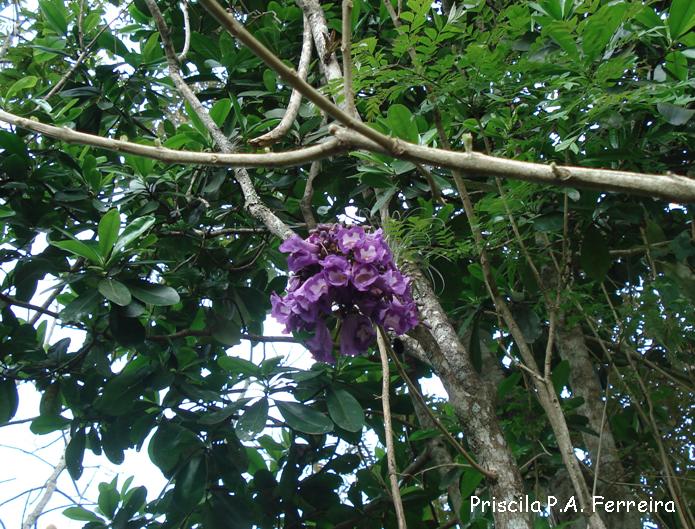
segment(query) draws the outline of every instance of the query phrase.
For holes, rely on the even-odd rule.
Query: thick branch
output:
[[[267,146],[273,144],[286,135],[296,118],[302,101],[302,94],[297,89],[293,89],[290,98],[286,111],[278,125],[270,131],[249,141],[250,144],[260,146]],[[304,17],[303,41],[297,74],[301,79],[306,80],[311,59],[312,49],[312,38],[311,29],[307,17]]]
[[[321,70],[327,82],[338,81],[343,79],[343,75],[334,50],[332,46],[334,44],[329,41],[330,34],[324,12],[318,0],[297,0],[297,3],[303,11],[309,22],[310,26],[312,32]]]
[[[341,145],[338,140],[330,140],[317,145],[289,151],[256,154],[244,153],[217,153],[186,151],[179,151],[157,146],[148,146],[126,141],[108,138],[76,131],[65,127],[58,127],[22,117],[0,110],[0,120],[65,142],[95,147],[154,159],[167,163],[233,167],[277,167],[299,165],[326,158],[344,151],[348,148]]]
[[[478,176],[489,176],[521,180],[564,187],[581,187],[609,191],[646,195],[680,203],[695,202],[695,179],[673,174],[662,175],[572,166],[559,167],[552,164],[548,165],[500,158],[473,152],[458,152],[417,145],[398,140],[398,157],[415,162],[425,163],[458,170]],[[347,145],[370,151],[391,154],[388,150],[350,130],[333,126],[328,130]]]

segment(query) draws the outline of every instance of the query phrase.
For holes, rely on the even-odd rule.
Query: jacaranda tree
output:
[[[64,513],[91,528],[484,528],[693,528],[693,362],[695,327],[695,68],[695,4],[690,0],[440,0],[285,0],[193,1],[4,0],[5,37],[0,52],[0,194],[2,282],[0,286],[0,426],[13,423],[20,385],[32,384],[44,395],[30,427],[36,435],[64,430],[70,439],[64,454],[68,473],[78,480],[86,450],[120,463],[126,451],[148,444],[149,456],[169,482],[152,502],[143,487],[123,489],[112,483],[100,484],[95,505],[74,505]],[[288,367],[280,356],[253,362],[229,351],[237,343],[297,342],[309,348],[316,362],[307,370]],[[420,381],[433,375],[442,380],[448,399],[423,398]],[[51,339],[46,317],[84,339]],[[270,316],[287,326],[286,336],[263,333]],[[610,500],[631,501],[633,507],[611,508]]]

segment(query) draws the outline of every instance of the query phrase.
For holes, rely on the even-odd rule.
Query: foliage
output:
[[[64,515],[96,528],[233,527],[394,527],[384,452],[366,452],[364,440],[384,442],[379,359],[369,355],[298,370],[273,357],[254,362],[228,353],[231,345],[262,342],[271,296],[287,287],[287,264],[276,240],[246,212],[241,191],[227,168],[180,166],[73,145],[5,126],[0,132],[0,215],[1,219],[0,425],[11,421],[17,411],[17,384],[33,384],[44,394],[31,430],[38,435],[68,429],[67,471],[78,480],[85,450],[121,463],[127,450],[142,448],[150,434],[149,455],[170,484],[151,502],[142,487],[101,483],[96,508],[70,507]],[[417,143],[442,146],[439,129],[460,149],[471,132],[475,150],[517,159],[694,176],[695,112],[695,15],[690,0],[659,1],[545,0],[529,2],[467,0],[450,7],[421,0],[404,1],[398,28],[378,0],[354,0],[352,49],[358,110],[377,129]],[[584,189],[557,189],[466,174],[466,180],[485,240],[494,278],[542,366],[551,318],[539,280],[551,286],[563,279],[560,306],[568,328],[580,325],[606,400],[607,420],[626,471],[619,481],[640,485],[629,490],[639,498],[672,499],[659,450],[662,445],[692,509],[692,364],[695,311],[695,211],[692,206]],[[496,389],[496,412],[529,492],[545,494],[563,471],[557,443],[520,365],[517,347],[491,304],[478,254],[449,171],[375,154],[356,153],[325,162],[315,183],[312,206],[320,222],[334,223],[340,214],[359,215],[365,225],[380,226],[379,210],[390,209],[392,219],[385,227],[397,257],[427,266],[441,303],[461,335],[482,378]],[[0,75],[3,110],[103,136],[196,151],[215,150],[209,130],[174,90],[156,29],[145,3],[39,0],[37,10],[20,1],[21,39],[6,50]],[[248,49],[237,45],[198,4],[190,4],[190,50],[183,64],[184,74],[218,125],[245,152],[249,141],[278,124],[290,92]],[[453,483],[463,496],[461,527],[488,527],[492,513],[469,510],[468,497],[490,493],[480,474],[453,452],[450,473],[427,469],[401,480],[409,527],[440,527],[451,518],[446,489]],[[302,12],[291,0],[251,0],[232,6],[249,30],[282,59],[296,65],[301,47]],[[309,168],[249,170],[263,202],[304,236],[301,205]],[[419,423],[406,381],[394,375],[391,390],[398,467],[405,470],[437,432]],[[567,361],[555,354],[551,370],[575,447],[584,448],[589,429]],[[79,330],[84,342],[51,341],[45,319],[23,320],[10,306],[39,303],[46,297],[44,279],[52,282],[50,311],[57,312],[59,326]],[[319,111],[305,101],[281,149],[307,144],[327,134]],[[176,50],[184,46],[183,14],[175,2],[161,2]],[[459,440],[462,429],[449,403],[430,401],[435,416]],[[428,377],[432,368],[410,357],[400,356],[411,379]],[[324,3],[329,28],[340,31],[340,3]],[[675,514],[661,512],[648,518],[660,527],[683,527]],[[316,87],[324,82],[316,60],[307,79]],[[590,477],[597,466],[587,457],[585,469]]]

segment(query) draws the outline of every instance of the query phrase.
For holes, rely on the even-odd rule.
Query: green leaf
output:
[[[115,243],[114,248],[114,252],[120,251],[126,248],[137,239],[155,223],[155,218],[151,216],[147,216],[145,217],[140,217],[127,224],[120,236]]]
[[[7,101],[11,99],[14,95],[20,92],[25,89],[34,87],[39,79],[35,76],[30,76],[23,77],[14,83],[12,85],[7,91],[5,95],[5,100]]]
[[[15,381],[11,379],[0,379],[0,425],[7,423],[13,418],[17,411],[19,399]]]
[[[62,1],[50,0],[43,0],[39,2],[39,8],[50,28],[60,35],[63,35],[67,33],[68,22],[67,17],[67,9]]]
[[[126,493],[127,499],[124,500],[124,504],[113,519],[113,523],[111,527],[116,528],[127,527],[126,523],[132,518],[134,514],[142,509],[146,501],[147,491],[143,485],[130,490]]]
[[[91,289],[79,295],[79,296],[67,304],[61,312],[61,318],[65,321],[75,321],[95,310],[100,298],[98,291]]]
[[[588,61],[591,62],[596,59],[606,46],[615,33],[622,21],[628,5],[624,3],[611,3],[603,6],[594,14],[589,17],[584,28],[582,35],[582,47]]]
[[[388,108],[386,121],[392,134],[407,141],[414,143],[418,143],[419,136],[417,126],[410,110],[402,104],[394,104]]]
[[[235,430],[240,440],[245,441],[252,440],[260,432],[264,429],[268,414],[269,407],[267,398],[262,398],[246,409],[241,417],[237,422]]]
[[[56,431],[65,429],[70,424],[70,420],[62,416],[51,415],[45,416],[42,415],[31,422],[30,428],[31,432],[38,435],[42,435]]]
[[[86,439],[85,431],[80,428],[72,437],[65,450],[65,459],[66,467],[72,479],[76,481],[81,477],[83,471],[83,467],[82,463],[84,454]]]
[[[136,317],[128,317],[125,310],[114,304],[109,314],[109,329],[117,343],[125,347],[131,347],[142,343],[145,339],[145,329]]]
[[[229,114],[232,107],[232,102],[228,97],[223,99],[219,100],[214,104],[209,113],[211,117],[218,127],[222,127],[223,124]]]
[[[103,264],[103,260],[98,250],[97,242],[91,241],[67,240],[65,241],[51,241],[50,244],[67,251],[76,256],[85,258],[95,264],[101,265]]]
[[[412,442],[424,440],[433,438],[442,435],[440,431],[436,429],[426,429],[422,430],[418,430],[409,435],[408,439]]]
[[[506,377],[500,382],[498,386],[497,393],[498,399],[504,398],[518,383],[521,377],[521,373],[517,371]]]
[[[461,479],[460,486],[461,496],[464,500],[473,494],[484,477],[483,474],[473,469],[465,471]]]
[[[157,306],[168,306],[173,305],[179,302],[180,298],[177,292],[172,288],[167,286],[142,282],[129,285],[129,289],[132,296],[147,304]]]
[[[112,209],[104,215],[100,221],[98,227],[98,242],[100,254],[106,259],[113,248],[118,237],[120,226],[120,217],[118,212],[116,209]]]
[[[255,364],[242,358],[229,356],[223,356],[218,358],[217,362],[219,366],[230,374],[246,376],[259,376],[260,372],[260,368]]]
[[[593,224],[585,233],[581,249],[580,262],[584,270],[590,278],[599,281],[603,280],[611,266],[611,260],[609,252],[608,245],[604,236]]]
[[[206,460],[203,454],[199,453],[187,461],[181,470],[177,473],[173,496],[174,503],[174,507],[177,511],[187,513],[194,509],[200,502],[203,498],[205,491],[207,480],[207,467]]]
[[[347,391],[342,389],[328,390],[327,401],[328,411],[331,419],[341,428],[350,432],[356,432],[360,431],[364,425],[364,412],[360,403],[356,400],[354,396]]]
[[[241,327],[239,323],[229,319],[221,319],[215,323],[212,330],[212,336],[222,344],[231,346],[239,344],[241,341]]]
[[[127,287],[122,283],[116,280],[107,278],[98,282],[98,291],[108,300],[121,306],[125,306],[130,304],[132,300],[131,294]]]
[[[78,506],[72,506],[74,507],[69,507],[62,512],[63,516],[70,519],[77,521],[96,522],[103,522],[102,518],[82,507]]]
[[[691,29],[695,24],[695,3],[691,0],[672,0],[671,5],[669,10],[668,25],[672,39],[677,39]]]
[[[105,483],[103,482],[98,485],[99,494],[98,499],[98,505],[103,515],[108,518],[112,518],[119,504],[120,496],[116,488],[117,477],[110,483]]]
[[[306,405],[300,403],[284,402],[276,402],[277,407],[287,423],[290,427],[301,432],[312,434],[324,434],[333,431],[333,422],[324,414]]]

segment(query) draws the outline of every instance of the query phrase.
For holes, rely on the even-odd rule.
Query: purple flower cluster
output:
[[[288,266],[292,273],[284,298],[272,293],[272,316],[286,326],[285,332],[307,331],[314,335],[305,343],[315,358],[320,361],[333,362],[333,340],[328,323],[338,322],[340,326],[340,354],[355,355],[364,353],[376,339],[374,323],[402,335],[418,324],[417,310],[409,289],[409,278],[403,276],[395,265],[392,254],[385,240],[381,229],[369,233],[359,226],[347,227],[340,224],[320,225],[305,240],[295,235],[283,242],[280,247],[281,252],[289,253]]]

